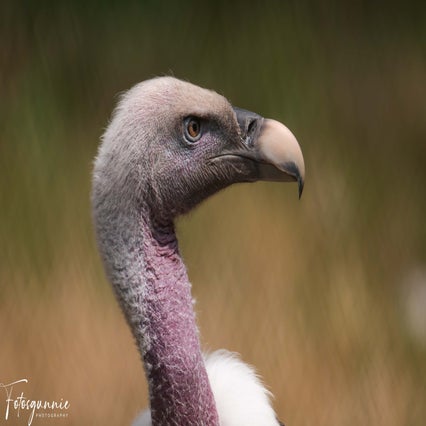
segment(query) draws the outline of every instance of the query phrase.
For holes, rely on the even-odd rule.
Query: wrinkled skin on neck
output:
[[[179,254],[175,233],[172,225],[148,225],[145,220],[141,220],[144,238],[143,247],[145,266],[145,293],[142,305],[144,310],[143,331],[145,338],[144,347],[141,348],[149,384],[152,424],[198,425],[196,424],[215,425],[219,423],[200,347],[192,304],[191,289],[184,264]]]
[[[98,201],[94,206],[98,241],[107,272],[142,356],[149,387],[150,406],[153,425],[218,425],[218,416],[203,360],[193,308],[191,289],[185,266],[179,253],[177,241],[172,221],[158,223],[146,207],[138,203],[130,204],[109,210],[105,203]]]

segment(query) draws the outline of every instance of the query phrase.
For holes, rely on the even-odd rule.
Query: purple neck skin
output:
[[[143,342],[138,342],[142,353],[149,385],[151,413],[153,426],[162,425],[219,425],[218,417],[213,396],[208,379],[201,351],[195,317],[192,305],[191,287],[184,264],[179,254],[177,241],[173,225],[163,226],[154,226],[142,219],[143,249],[143,277],[144,287],[142,305],[143,317],[142,322]]]

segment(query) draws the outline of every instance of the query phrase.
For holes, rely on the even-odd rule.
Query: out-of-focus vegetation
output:
[[[181,247],[189,269],[205,348],[225,348],[242,353],[243,359],[255,365],[275,395],[274,406],[287,425],[424,425],[426,420],[426,187],[426,7],[410,3],[273,1],[269,2],[78,1],[72,2],[2,2],[0,16],[0,382],[7,383],[23,377],[30,379],[23,392],[32,399],[69,399],[71,406],[68,419],[34,419],[33,424],[126,425],[146,403],[146,388],[138,354],[100,266],[92,232],[89,200],[91,167],[100,137],[120,92],[149,77],[169,73],[225,94],[234,104],[283,121],[296,133],[304,152],[307,171],[305,193],[298,203],[296,186],[266,183],[235,186],[217,195],[178,223]],[[12,413],[7,425],[22,425],[27,420]],[[5,395],[0,394],[0,423],[4,423]]]

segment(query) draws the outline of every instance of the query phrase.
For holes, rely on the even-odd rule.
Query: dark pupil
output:
[[[190,127],[189,129],[191,136],[197,136],[199,131],[198,124],[196,121],[191,121],[190,123]]]

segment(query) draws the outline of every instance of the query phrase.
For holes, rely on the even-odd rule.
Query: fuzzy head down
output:
[[[240,148],[242,143],[241,132],[234,109],[224,97],[214,92],[171,77],[160,77],[140,83],[124,94],[103,137],[103,141],[95,164],[94,183],[94,196],[98,201],[105,197],[111,198],[111,192],[115,195],[114,200],[121,202],[142,204],[151,211],[155,210],[155,216],[160,220],[168,221],[178,215],[187,211],[213,193],[233,183],[254,180],[256,165],[252,162],[243,161],[215,162],[211,160],[225,152]],[[192,140],[188,130],[191,119],[195,119],[200,129],[196,140]]]

